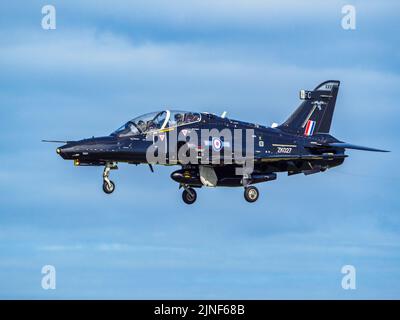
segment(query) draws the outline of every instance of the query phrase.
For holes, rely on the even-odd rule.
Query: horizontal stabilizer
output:
[[[349,149],[361,150],[365,151],[382,152],[389,152],[391,151],[379,149],[367,147],[355,145],[343,142],[336,142],[334,143],[329,143],[329,146],[334,147]]]

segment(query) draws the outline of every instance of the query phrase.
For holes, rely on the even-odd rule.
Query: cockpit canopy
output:
[[[112,135],[125,136],[129,136],[141,134],[163,129],[173,127],[175,127],[191,123],[197,122],[201,120],[201,115],[200,113],[184,111],[175,111],[165,110],[163,111],[155,112],[142,115],[133,119],[129,121],[111,134]]]

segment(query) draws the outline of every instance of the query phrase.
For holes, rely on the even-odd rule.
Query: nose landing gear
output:
[[[108,182],[106,181],[103,182],[103,190],[106,194],[110,194],[114,192],[115,188],[115,185],[113,181],[109,180]]]
[[[114,169],[118,169],[117,165],[114,163],[107,163],[104,169],[103,174],[103,190],[106,194],[110,194],[114,192],[115,188],[115,183],[109,179],[109,176],[110,170]]]

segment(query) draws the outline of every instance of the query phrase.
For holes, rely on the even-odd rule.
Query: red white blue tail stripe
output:
[[[315,128],[316,122],[317,121],[308,120],[306,125],[304,135],[306,136],[310,136],[312,135]]]

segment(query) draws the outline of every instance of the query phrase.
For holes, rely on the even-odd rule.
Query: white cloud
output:
[[[52,251],[56,252],[71,251],[79,251],[84,249],[84,246],[82,245],[44,245],[46,246],[42,246],[38,247],[38,250],[41,251]]]

